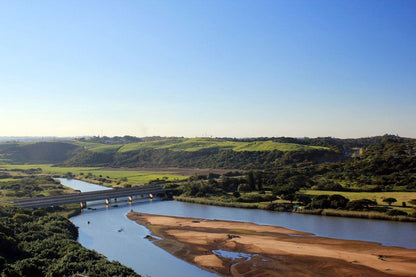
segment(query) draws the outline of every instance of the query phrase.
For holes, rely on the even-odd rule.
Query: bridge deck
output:
[[[117,189],[113,189],[79,193],[61,195],[57,196],[43,197],[30,198],[15,200],[11,203],[15,206],[26,208],[35,208],[53,206],[91,201],[132,196],[144,194],[157,194],[164,193],[168,190],[159,185],[153,185],[151,186],[145,186],[129,188]]]

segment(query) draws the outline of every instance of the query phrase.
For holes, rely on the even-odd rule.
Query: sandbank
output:
[[[131,212],[127,217],[148,228],[157,239],[152,240],[158,246],[179,258],[205,269],[223,276],[378,276],[416,276],[416,250],[397,247],[390,247],[382,246],[378,243],[317,237],[312,234],[279,227],[232,221],[198,219],[182,217],[165,216]]]

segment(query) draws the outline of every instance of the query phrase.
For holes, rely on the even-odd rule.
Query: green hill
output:
[[[285,143],[270,141],[272,140],[248,142],[238,141],[231,141],[212,138],[177,138],[169,139],[170,138],[158,140],[133,143],[126,144],[117,151],[122,153],[147,149],[167,149],[180,152],[182,151],[191,152],[215,148],[227,150],[240,151],[271,151],[275,150],[280,151],[306,151],[316,149],[323,149],[330,150],[327,147],[302,145],[294,143]]]
[[[36,142],[34,143],[6,144],[0,144],[0,155],[1,160],[5,163],[57,163],[62,162],[66,160],[76,154],[77,150],[80,150],[80,147],[72,143],[60,142]]]
[[[184,138],[172,137],[168,138],[154,137],[143,138],[129,137],[96,137],[85,139],[62,141],[23,143],[6,143],[0,144],[0,162],[14,164],[40,164],[44,163],[71,166],[102,166],[125,167],[188,167],[211,168],[258,169],[271,169],[289,165],[297,167],[303,167],[323,163],[345,160],[360,156],[360,151],[369,147],[380,145],[387,137],[394,140],[395,136],[378,137],[355,139],[316,138],[252,138],[244,139],[222,138]],[[414,139],[401,139],[405,141],[414,142]]]

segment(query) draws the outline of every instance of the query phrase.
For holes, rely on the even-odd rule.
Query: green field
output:
[[[325,147],[313,146],[309,146],[291,143],[282,143],[270,141],[242,142],[228,141],[210,138],[180,138],[174,139],[168,138],[170,139],[164,139],[146,142],[130,143],[123,146],[117,151],[124,152],[136,151],[144,149],[168,149],[174,151],[185,151],[190,152],[213,148],[229,149],[235,151],[271,151],[275,150],[282,151],[301,151],[317,149],[329,149]]]
[[[375,200],[378,204],[383,205],[388,205],[381,200],[391,197],[397,199],[397,203],[393,203],[393,206],[401,206],[404,201],[408,206],[413,206],[407,202],[412,199],[416,199],[416,192],[347,192],[331,191],[309,190],[302,190],[299,192],[303,194],[314,195],[329,195],[338,194],[343,196],[351,200],[366,199]]]
[[[165,179],[169,181],[182,180],[186,179],[190,176],[186,176],[167,171],[152,171],[130,170],[117,169],[117,170],[106,169],[99,167],[56,167],[49,165],[0,165],[0,170],[1,168],[8,169],[32,169],[41,168],[43,173],[50,174],[62,175],[70,172],[76,175],[80,175],[82,172],[85,177],[89,173],[99,177],[108,177],[115,180],[119,180],[123,178],[127,178],[127,180],[123,183],[132,185],[149,183],[147,182],[158,179]]]

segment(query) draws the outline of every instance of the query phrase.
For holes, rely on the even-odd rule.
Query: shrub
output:
[[[393,216],[407,216],[408,214],[406,212],[394,209],[390,210],[387,213],[388,215]]]

